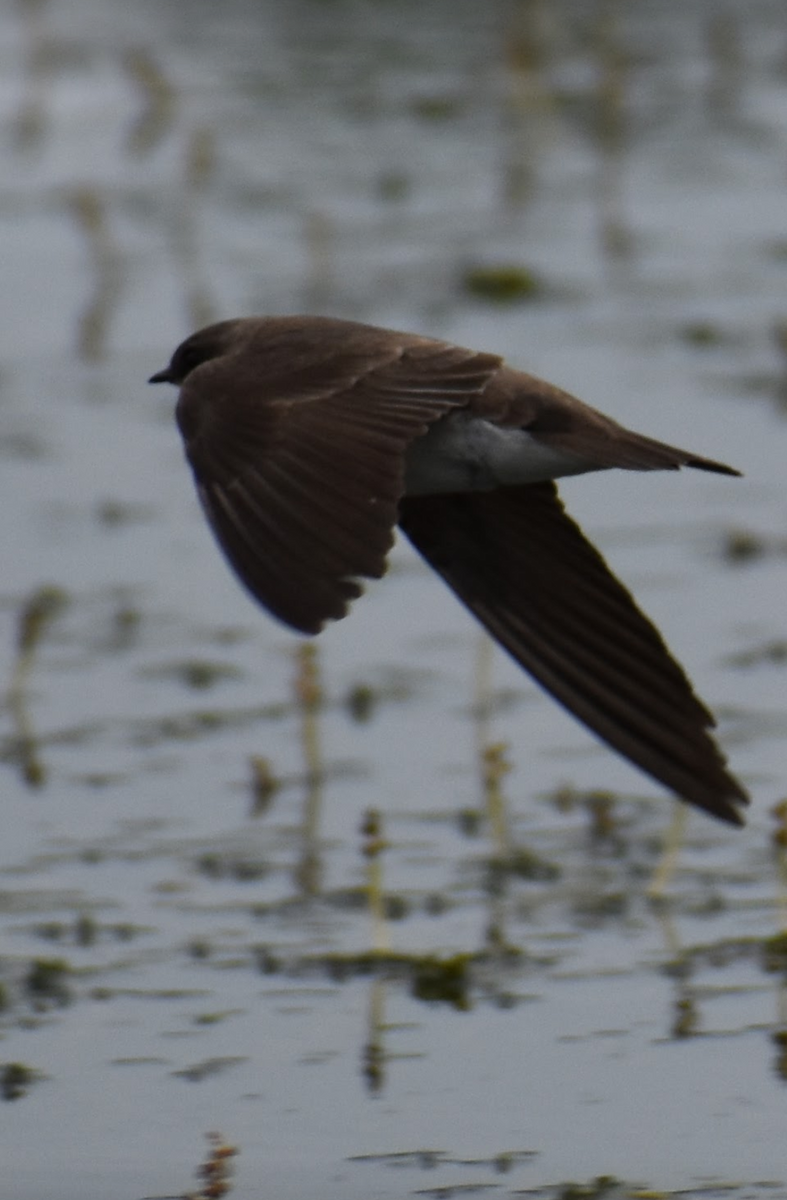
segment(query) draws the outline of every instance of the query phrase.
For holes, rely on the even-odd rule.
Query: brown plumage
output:
[[[289,317],[230,320],[195,333],[176,350],[169,366],[150,380],[181,385],[176,414],[203,507],[220,545],[246,588],[274,615],[302,633],[316,634],[329,619],[340,619],[363,590],[358,579],[381,577],[397,526],[511,656],[596,734],[675,793],[725,821],[742,824],[739,808],[749,800],[708,731],[714,722],[654,627],[564,510],[552,478],[614,467],[634,470],[677,469],[683,465],[736,476],[732,468],[633,433],[550,384],[505,366],[497,356],[465,350],[439,341],[329,318]]]

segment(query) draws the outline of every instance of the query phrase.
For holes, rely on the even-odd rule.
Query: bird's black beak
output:
[[[157,383],[170,383],[174,382],[170,367],[168,367],[153,375],[149,378],[148,382],[152,384]]]

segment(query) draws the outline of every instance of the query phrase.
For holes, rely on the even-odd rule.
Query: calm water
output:
[[[12,1200],[101,1200],[194,1192],[209,1130],[236,1148],[234,1196],[396,1197],[493,1188],[503,1196],[611,1175],[630,1187],[787,1195],[784,959],[765,952],[786,921],[771,807],[787,795],[785,452],[787,448],[787,32],[780,3],[634,3],[306,0],[20,1],[0,11],[0,446],[3,496],[0,648],[4,683],[0,825],[0,1062],[25,1068],[2,1075],[2,1194]],[[672,808],[656,787],[587,735],[500,655],[491,660],[491,716],[476,719],[486,660],[470,618],[402,545],[388,576],[320,640],[315,662],[237,589],[204,527],[171,417],[174,397],[144,386],[185,333],[206,320],[245,313],[319,311],[420,331],[506,354],[636,428],[741,467],[746,478],[601,476],[565,484],[568,505],[659,624],[718,716],[721,740],[754,799],[747,830],[739,834],[692,814],[668,908],[654,911],[645,894]],[[484,820],[479,745],[503,743],[510,770],[502,779],[510,837],[536,860],[530,878],[490,868],[495,846]],[[363,813],[380,810],[387,847],[379,862],[390,917],[381,931],[367,911]],[[479,269],[517,270],[513,303],[479,292]],[[19,623],[40,609],[31,655],[19,665]],[[322,702],[311,716],[302,696],[315,669]],[[386,944],[396,955],[372,975],[367,951]]]

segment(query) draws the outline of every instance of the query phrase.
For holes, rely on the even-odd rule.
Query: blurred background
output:
[[[592,1197],[642,1189],[786,1196],[787,895],[783,862],[787,789],[787,503],[787,25],[777,0],[276,0],[11,0],[0,9],[0,344],[2,780],[0,819],[0,1152],[5,1193],[14,1200],[163,1196],[401,1197],[487,1191]],[[719,719],[719,738],[754,802],[742,833],[692,813],[662,902],[648,898],[674,804],[659,788],[595,741],[484,640],[465,611],[403,544],[395,548],[389,575],[311,647],[256,610],[231,577],[205,528],[172,418],[175,392],[144,384],[193,328],[228,316],[315,311],[425,333],[504,355],[638,430],[738,466],[746,477],[599,475],[563,484],[567,505],[654,619]]]

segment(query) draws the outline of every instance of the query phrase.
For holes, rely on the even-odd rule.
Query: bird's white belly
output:
[[[480,418],[454,412],[434,424],[424,436],[412,444],[407,453],[405,463],[405,488],[407,496],[492,489],[499,487],[536,483],[599,469],[596,464],[545,445],[526,431],[503,428]]]

